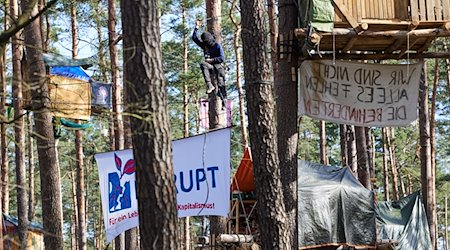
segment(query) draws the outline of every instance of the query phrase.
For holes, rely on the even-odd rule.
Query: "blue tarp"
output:
[[[52,66],[54,67],[50,67],[50,74],[53,75],[63,76],[71,78],[73,78],[86,81],[90,81],[93,79],[79,66]]]

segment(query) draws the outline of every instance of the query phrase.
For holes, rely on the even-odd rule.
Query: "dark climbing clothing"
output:
[[[214,39],[213,35],[208,32],[204,32],[201,36],[201,41],[198,37],[198,30],[196,27],[192,35],[192,39],[197,45],[203,49],[204,53],[205,60],[200,65],[201,70],[208,90],[207,94],[209,90],[214,90],[215,88],[211,80],[211,73],[215,78],[218,89],[216,92],[222,99],[222,100],[226,99],[226,95],[225,80],[226,72],[224,67],[222,63],[224,62],[224,52],[222,46],[218,43]],[[213,60],[210,62],[206,61],[209,59]]]
[[[201,36],[202,40],[199,39],[197,34],[198,30],[196,27],[192,35],[192,39],[197,45],[203,49],[204,53],[205,59],[211,59],[214,61],[210,64],[219,64],[224,62],[225,58],[223,49],[221,45],[215,41],[213,35],[208,32],[204,32]]]

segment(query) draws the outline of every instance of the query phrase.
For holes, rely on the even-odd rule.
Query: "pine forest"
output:
[[[116,1],[112,0],[2,0],[0,4],[0,101],[0,170],[0,209],[3,215],[0,225],[0,249],[116,249],[388,249],[449,249],[450,141],[450,0],[435,0],[329,0],[159,0]]]

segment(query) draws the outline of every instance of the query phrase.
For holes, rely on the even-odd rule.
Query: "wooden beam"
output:
[[[398,58],[399,59],[403,58],[404,55],[408,53],[409,49],[415,45],[416,42],[417,44],[417,39],[414,39],[411,43],[410,41],[408,48],[404,49],[399,53]],[[415,52],[418,53],[424,52],[422,51],[420,52]],[[409,58],[408,55],[407,58]],[[410,52],[409,54],[411,54]]]
[[[398,49],[403,43],[406,40],[402,38],[398,38],[400,39],[396,39],[385,51],[387,53],[391,53]]]
[[[337,4],[335,0],[333,0],[332,3],[335,9],[354,29],[358,27],[359,26],[357,21],[349,14],[347,9],[343,6],[341,6],[338,4]]]
[[[450,30],[450,22],[447,22],[443,24],[441,28],[444,30]]]
[[[433,40],[434,42],[434,38],[428,38],[427,40],[421,48],[416,51],[419,53],[421,53],[427,49],[428,49],[428,48],[432,42]]]
[[[301,59],[304,60],[316,60],[331,59],[336,58],[334,59],[357,60],[389,60],[394,59],[398,60],[407,58],[412,59],[436,58],[450,58],[450,52],[426,52],[422,53],[405,53],[400,59],[398,53],[392,54],[368,54],[346,53],[336,53],[333,55],[332,53],[322,54],[312,54],[312,55]]]
[[[353,46],[358,39],[358,36],[353,36],[355,37],[352,37],[342,50],[345,51],[350,51]]]
[[[411,35],[411,32],[410,32],[406,34],[406,37],[396,39],[395,42],[390,45],[385,51],[385,53],[391,53],[396,50],[405,42],[407,42],[408,38],[408,34]],[[416,20],[413,20],[409,26],[410,27],[410,31],[415,30],[418,26],[420,22]],[[409,50],[409,49],[410,48],[406,49]],[[411,48],[411,45],[410,46]]]
[[[359,35],[362,37],[382,37],[387,38],[408,37],[408,33],[410,37],[441,37],[450,36],[450,30],[446,30],[441,28],[433,28],[429,29],[418,29],[410,31],[406,30],[399,30],[377,31],[372,31],[368,30]],[[343,36],[356,36],[359,34],[353,29],[335,28],[332,33],[320,33],[322,37]],[[305,29],[299,28],[295,30],[295,34],[297,38],[302,39],[306,38],[307,32]]]

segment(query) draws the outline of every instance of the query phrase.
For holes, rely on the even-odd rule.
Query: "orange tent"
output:
[[[233,178],[231,188],[231,192],[235,191],[246,192],[253,192],[255,189],[253,169],[253,163],[250,150],[251,149],[247,148],[246,149],[240,163],[236,173],[235,174]]]

